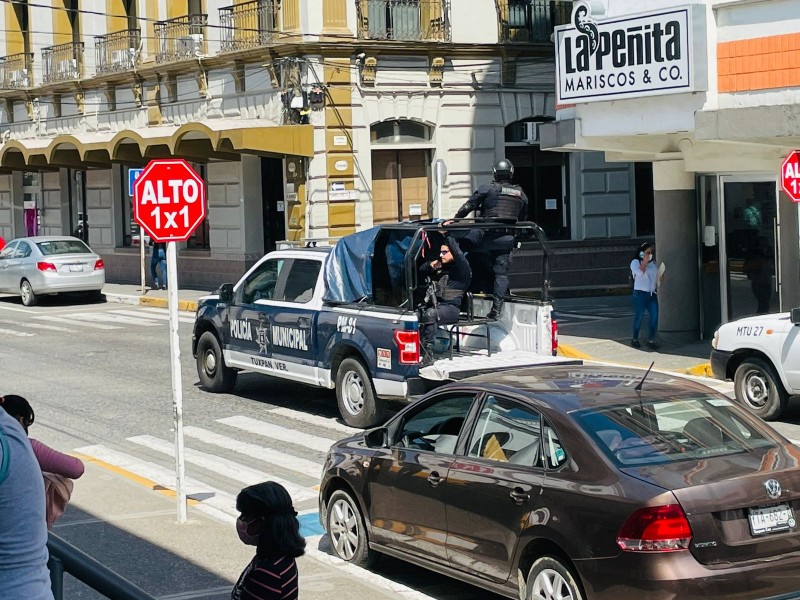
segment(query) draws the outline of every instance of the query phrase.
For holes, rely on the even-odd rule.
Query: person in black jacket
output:
[[[512,183],[514,168],[510,161],[502,159],[493,166],[494,177],[492,182],[479,187],[455,215],[456,220],[462,218],[479,209],[484,219],[511,224],[527,219],[528,199],[521,187]],[[514,246],[514,237],[512,233],[492,232],[477,229],[470,233],[469,239],[475,247],[481,246],[488,251],[494,276],[493,291],[493,306],[488,316],[495,319],[500,315],[503,300],[508,292],[509,284],[507,275],[511,260],[510,254]]]
[[[426,354],[431,355],[437,327],[438,324],[452,324],[458,322],[463,296],[468,289],[471,282],[472,272],[468,261],[457,242],[451,235],[447,235],[440,245],[439,258],[423,264],[420,268],[420,275],[430,281],[429,292],[426,297],[426,305],[420,317],[421,335]]]

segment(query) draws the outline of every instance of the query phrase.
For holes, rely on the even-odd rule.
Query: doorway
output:
[[[278,242],[286,239],[285,209],[283,171],[283,159],[261,157],[261,180],[264,250],[264,254],[275,250]]]
[[[700,195],[700,283],[702,308],[701,317],[703,339],[709,339],[720,324],[746,316],[776,312],[780,308],[777,245],[777,187],[773,176],[700,176],[697,188]]]
[[[388,223],[409,220],[428,219],[430,212],[430,159],[428,150],[418,149],[406,150],[372,150],[373,216],[373,224]]]

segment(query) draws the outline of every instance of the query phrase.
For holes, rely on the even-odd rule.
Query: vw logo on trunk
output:
[[[767,494],[769,498],[775,500],[779,498],[782,492],[781,485],[777,480],[773,479],[768,479],[764,484]]]

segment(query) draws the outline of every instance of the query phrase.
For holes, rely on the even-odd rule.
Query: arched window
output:
[[[410,120],[401,119],[384,121],[370,126],[371,144],[400,144],[429,143],[431,140],[431,128],[419,122]]]

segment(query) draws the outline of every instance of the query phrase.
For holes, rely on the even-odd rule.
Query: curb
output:
[[[163,308],[168,308],[168,299],[164,298],[119,294],[105,294],[106,302],[145,306]],[[197,308],[197,301],[189,300],[178,300],[178,311],[196,312]]]
[[[558,355],[561,356],[595,362],[607,362],[605,361],[598,361],[598,359],[579,350],[567,344],[559,343],[558,350]],[[710,363],[706,362],[684,369],[670,370],[677,373],[701,377],[713,378]]]

